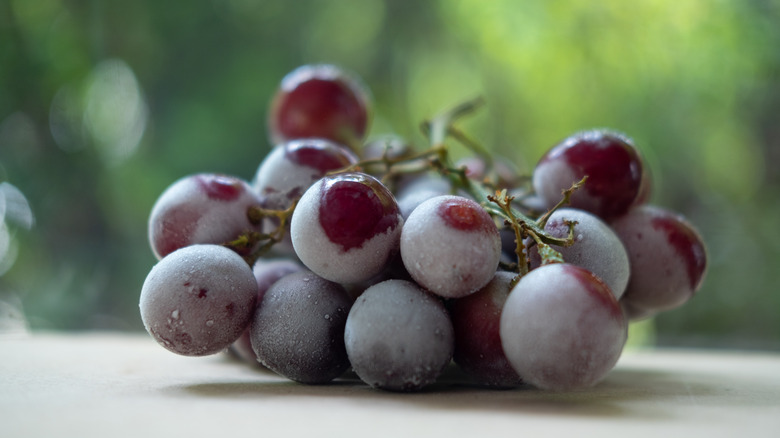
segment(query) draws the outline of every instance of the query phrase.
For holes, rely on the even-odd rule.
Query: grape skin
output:
[[[166,189],[155,202],[148,221],[148,236],[151,248],[158,260],[177,249],[194,244],[221,244],[235,239],[242,234],[249,231],[261,231],[261,225],[253,224],[247,216],[248,209],[260,205],[260,200],[245,181],[231,176],[207,173],[201,173],[179,179]]]
[[[541,158],[534,171],[532,181],[535,190],[545,202],[547,208],[551,208],[560,201],[562,190],[567,189],[584,177],[588,177],[583,187],[574,193],[571,198],[571,207],[589,211],[604,219],[608,220],[626,213],[631,207],[647,197],[649,193],[649,177],[644,170],[645,165],[638,151],[631,140],[621,134],[605,130],[591,130],[574,134],[552,148]]]
[[[644,205],[633,209],[627,214],[613,221],[611,225],[623,243],[628,253],[631,265],[631,277],[624,296],[621,298],[633,319],[638,319],[662,311],[666,311],[679,307],[690,299],[701,286],[706,273],[707,263],[707,252],[702,239],[695,227],[679,214],[653,205]]]
[[[449,182],[441,177],[425,175],[406,182],[402,188],[398,190],[396,197],[402,215],[406,221],[414,209],[426,200],[439,196],[446,195],[451,192],[451,186]]]
[[[393,391],[416,391],[434,382],[452,358],[454,346],[454,333],[451,321],[441,301],[412,282],[401,280],[388,280],[370,287],[358,298],[348,315],[344,336],[348,356],[355,372],[364,382],[373,387]]]
[[[270,287],[257,307],[249,330],[252,347],[259,361],[265,366],[279,374],[297,382],[312,384],[329,382],[343,373],[350,367],[344,343],[344,328],[352,302],[342,286],[324,279],[308,271],[301,271],[284,276]]]
[[[563,263],[542,266],[525,275],[511,291],[501,315],[500,332],[504,352],[515,370],[525,381],[543,390],[560,391],[572,391],[591,387],[604,378],[617,362],[627,338],[627,322],[615,297],[605,284],[590,272],[580,267]]]
[[[160,345],[175,353],[187,356],[200,356],[218,353],[236,341],[249,324],[257,296],[257,284],[251,269],[239,255],[227,248],[218,245],[205,244],[189,246],[170,253],[155,265],[148,275],[142,287],[139,304],[144,327]]]
[[[500,270],[487,285],[475,293],[462,298],[451,300],[449,307],[455,334],[454,362],[481,385],[505,388],[519,386],[523,381],[509,363],[503,351],[499,330],[501,313],[510,291],[510,283],[517,274]]]
[[[607,284],[615,296],[619,299],[623,294],[629,281],[630,267],[628,255],[621,241],[612,229],[604,222],[596,216],[585,211],[574,209],[566,208],[557,210],[551,215],[545,226],[545,230],[554,237],[561,238],[568,237],[569,229],[565,222],[570,221],[577,222],[574,229],[574,243],[568,247],[552,245],[553,249],[560,252],[565,262],[583,267],[596,275]],[[538,247],[534,245],[529,250],[531,268],[534,269],[541,264]]]
[[[400,247],[404,266],[415,281],[428,290],[443,297],[454,298],[464,296],[474,292],[489,282],[497,269],[501,254],[501,243],[498,229],[490,216],[475,202],[459,196],[445,195],[430,199],[422,203],[411,213],[402,230]]]
[[[287,208],[296,200],[314,183],[329,172],[341,169],[358,162],[358,157],[348,149],[336,143],[322,139],[305,139],[290,141],[277,146],[267,155],[258,168],[252,183],[252,189],[262,198],[264,208],[282,210]]]
[[[354,283],[366,281],[380,273],[398,250],[399,242],[403,221],[394,197],[378,180],[365,174],[353,173],[344,173],[323,178],[306,191],[297,206],[291,222],[291,239],[296,253],[306,267],[326,279],[340,283]],[[337,192],[348,184],[349,193],[345,196],[352,208],[331,207],[327,202],[340,200],[340,196]],[[368,204],[364,215],[358,215],[352,210],[361,206],[350,203],[354,202]]]
[[[252,270],[256,280],[258,288],[257,295],[257,303],[259,304],[268,288],[281,278],[289,274],[302,271],[306,268],[291,259],[266,259],[260,258],[255,263]],[[248,327],[242,334],[240,338],[233,343],[230,347],[231,352],[247,363],[254,364],[259,364],[251,345]]]
[[[324,65],[304,65],[287,74],[282,80],[280,86],[271,101],[268,117],[269,134],[273,143],[277,144],[288,140],[304,138],[324,138],[343,144],[352,146],[362,141],[366,133],[370,117],[370,96],[367,89],[358,78],[353,76],[336,66],[323,64]]]

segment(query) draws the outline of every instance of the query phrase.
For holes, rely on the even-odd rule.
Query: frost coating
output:
[[[304,383],[325,383],[339,376],[350,366],[344,345],[344,327],[351,304],[351,300],[342,286],[324,279],[308,271],[302,271],[285,276],[273,284],[266,292],[256,311],[249,331],[252,347],[259,361],[268,368],[292,380]]]
[[[572,265],[559,263],[540,267],[525,275],[511,291],[502,311],[500,326],[500,334],[504,351],[512,366],[525,381],[544,390],[562,391],[582,389],[595,385],[613,368],[619,358],[627,337],[627,323],[617,301],[604,283],[582,268]]]
[[[501,243],[498,230],[492,220],[478,204],[461,197],[447,195],[436,197],[423,202],[411,213],[403,228],[400,247],[404,265],[414,280],[425,288],[438,295],[445,297],[461,297],[474,292],[489,282],[497,269],[501,254]],[[454,199],[463,202],[468,201],[482,215],[486,225],[473,231],[466,231],[449,226],[438,212],[440,206]]]
[[[386,232],[374,236],[368,239],[359,247],[345,251],[341,245],[331,241],[321,226],[319,212],[321,187],[324,181],[320,180],[308,189],[297,205],[291,221],[291,239],[296,253],[304,265],[312,271],[326,279],[340,283],[355,283],[367,280],[381,272],[398,248],[403,221],[401,215],[397,212],[397,221],[394,227],[388,228]]]
[[[574,244],[568,247],[552,246],[561,253],[565,262],[582,267],[590,271],[603,280],[618,299],[623,295],[629,280],[630,268],[628,255],[621,241],[612,229],[604,222],[596,216],[585,211],[567,208],[558,210],[552,214],[544,229],[553,236],[559,238],[566,238],[569,233],[569,229],[565,222],[570,221],[577,223],[574,229]],[[529,252],[532,270],[541,264],[537,246],[533,246]]]
[[[357,157],[347,149],[335,143],[319,139],[307,139],[292,141],[276,146],[266,157],[260,165],[252,182],[252,188],[263,200],[264,207],[271,209],[286,209],[314,183],[329,171],[336,170],[357,162]],[[296,155],[303,154],[319,158],[306,161],[295,160]]]
[[[366,383],[374,387],[395,391],[414,391],[434,382],[451,359],[454,347],[454,331],[448,315],[441,301],[424,291],[412,282],[401,280],[388,280],[370,287],[357,299],[348,316],[344,336],[348,356],[356,373]]]
[[[706,270],[707,260],[706,250],[702,240],[695,228],[679,215],[665,209],[650,205],[644,205],[634,209],[624,216],[614,221],[611,225],[625,246],[631,265],[631,276],[625,293],[622,298],[633,310],[632,315],[636,315],[668,310],[678,307],[688,301],[700,287]]]
[[[182,178],[167,188],[156,201],[150,214],[148,225],[148,236],[152,250],[158,259],[180,248],[194,244],[219,244],[232,240],[247,231],[260,231],[261,227],[250,222],[247,215],[249,207],[260,205],[260,200],[250,189],[247,183],[237,178],[213,174],[197,174]]]
[[[172,352],[188,356],[200,356],[212,354],[222,351],[238,338],[249,323],[254,308],[257,292],[257,285],[252,271],[243,259],[230,249],[216,245],[192,245],[178,250],[168,255],[152,268],[143,285],[139,305],[144,326],[157,342]]]

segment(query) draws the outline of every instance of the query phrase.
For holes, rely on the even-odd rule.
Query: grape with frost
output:
[[[454,335],[451,321],[441,301],[412,282],[401,280],[388,280],[370,287],[357,299],[348,316],[345,332],[346,349],[353,368],[361,380],[373,387],[394,391],[416,391],[434,382],[453,356]]]
[[[344,329],[348,313],[352,302],[342,286],[324,279],[308,271],[302,271],[284,276],[270,287],[257,307],[249,330],[252,347],[259,361],[268,368],[292,380],[304,383],[325,383],[341,375],[349,366],[344,343]]]
[[[605,283],[584,268],[564,263],[540,266],[523,277],[511,291],[505,303],[500,322],[500,334],[504,351],[513,368],[527,382],[541,389],[556,391],[567,391],[583,389],[595,385],[613,368],[620,356],[627,337],[627,322],[617,300]]]
[[[410,215],[403,228],[401,236],[401,254],[404,265],[409,273],[416,282],[428,290],[440,296],[451,298],[464,296],[474,292],[490,281],[497,269],[501,254],[501,243],[498,229],[489,214],[476,202],[460,196],[444,195],[427,200],[418,206]]]
[[[193,356],[209,355],[222,351],[235,341],[248,326],[254,309],[257,293],[257,284],[251,269],[240,256],[231,250],[217,245],[204,244],[189,246],[170,253],[156,264],[149,273],[142,287],[139,305],[144,326],[156,341],[169,350],[182,355]]]

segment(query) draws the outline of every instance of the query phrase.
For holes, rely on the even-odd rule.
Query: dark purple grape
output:
[[[569,391],[590,387],[600,382],[614,366],[619,358],[627,337],[627,322],[615,296],[600,279],[581,267],[563,263],[556,263],[542,266],[525,275],[512,290],[505,303],[500,322],[500,334],[504,351],[510,363],[524,381],[544,390]]]
[[[623,243],[627,251],[631,267],[630,279],[625,293],[621,299],[630,311],[633,320],[650,314],[677,308],[689,300],[701,286],[706,273],[707,263],[707,253],[703,240],[693,225],[680,215],[671,211],[650,205],[644,205],[633,209],[627,214],[614,221],[610,224]]]
[[[551,208],[562,199],[562,190],[567,189],[574,183],[587,176],[587,180],[582,188],[574,193],[571,198],[571,207],[588,211],[604,219],[610,219],[626,213],[630,208],[641,200],[640,196],[646,197],[649,186],[648,176],[645,174],[643,161],[637,149],[627,137],[613,132],[602,130],[592,130],[575,134],[554,147],[545,154],[535,168],[533,176],[533,187],[544,200],[547,208]]]
[[[296,253],[305,266],[317,274],[329,280],[341,283],[352,283],[365,281],[380,273],[397,251],[403,222],[396,202],[391,192],[376,179],[368,175],[360,173],[342,173],[325,177],[313,185],[303,196],[297,206],[291,222],[291,238]]]
[[[139,305],[144,326],[156,341],[170,351],[186,356],[200,356],[214,354],[224,350],[239,337],[249,324],[257,297],[257,284],[249,266],[238,254],[222,246],[209,244],[188,246],[170,253],[154,266],[143,284]]]
[[[343,287],[307,271],[286,275],[274,283],[266,292],[255,313],[249,330],[252,347],[259,361],[265,366],[279,374],[297,382],[312,384],[329,382],[342,374],[350,367],[344,344],[344,333],[347,316],[352,302]]]
[[[347,353],[355,373],[369,386],[394,391],[416,391],[434,382],[453,356],[454,334],[450,319],[441,301],[411,282],[402,280],[388,280],[370,287],[358,298],[350,311],[346,324],[345,339]]]
[[[367,90],[357,78],[332,65],[304,65],[291,72],[282,79],[280,86],[272,100],[268,118],[268,125],[272,141],[277,144],[291,139],[311,138],[324,138],[346,145],[353,146],[362,141],[366,133],[370,117],[370,98]]]
[[[438,295],[449,298],[462,297],[478,290],[490,281],[497,269],[501,254],[501,244],[498,229],[493,220],[478,203],[463,197],[446,195],[429,199],[418,206],[410,215],[404,225],[401,237],[401,254],[404,265],[414,280],[423,287]]]
[[[260,258],[255,263],[253,267],[253,273],[257,282],[258,289],[257,294],[257,303],[262,302],[263,296],[270,286],[283,277],[293,273],[303,271],[304,267],[297,262],[289,259],[268,259]],[[230,347],[231,352],[247,363],[258,364],[257,358],[251,346],[249,330],[247,328],[238,340],[235,341]]]
[[[482,385],[501,387],[511,387],[520,385],[523,381],[509,363],[504,353],[499,332],[501,312],[510,291],[510,284],[516,273],[499,271],[487,285],[475,293],[462,298],[452,300],[450,304],[450,313],[455,335],[454,361],[470,376]]]
[[[261,230],[261,226],[250,222],[247,213],[249,208],[260,204],[260,200],[243,180],[225,175],[203,173],[185,177],[177,181],[164,191],[153,206],[148,223],[148,234],[151,248],[158,259],[180,248],[195,244],[221,244],[235,239],[243,233]]]

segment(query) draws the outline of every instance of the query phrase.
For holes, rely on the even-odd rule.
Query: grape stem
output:
[[[563,191],[563,199],[537,221],[530,218],[512,206],[513,196],[508,196],[506,189],[491,195],[484,183],[480,184],[467,177],[465,168],[454,168],[449,159],[445,140],[449,135],[459,141],[478,155],[486,159],[486,163],[493,163],[490,154],[476,142],[466,136],[453,126],[457,119],[472,113],[484,103],[483,99],[479,98],[461,104],[423,124],[423,129],[428,135],[432,150],[438,151],[437,161],[433,163],[435,168],[443,176],[448,178],[454,186],[468,193],[491,215],[501,219],[512,228],[515,235],[518,276],[513,280],[512,285],[528,272],[529,266],[524,240],[530,236],[539,247],[544,264],[563,261],[562,255],[549,246],[554,245],[566,247],[573,244],[573,224],[569,224],[569,232],[567,238],[558,238],[545,231],[544,227],[551,214],[560,207],[569,203],[571,195],[584,184],[585,178]]]
[[[234,240],[223,244],[242,255],[246,262],[251,266],[261,257],[267,253],[272,247],[283,239],[289,222],[297,204],[298,198],[287,209],[281,210],[266,209],[259,206],[253,206],[248,209],[247,216],[250,222],[255,225],[262,224],[265,219],[274,218],[278,221],[278,225],[271,233],[249,232],[243,234]]]

